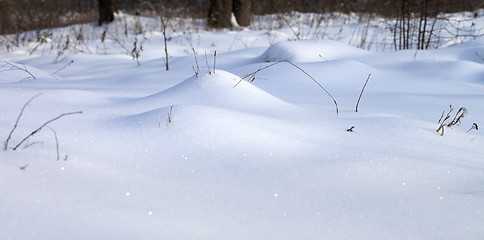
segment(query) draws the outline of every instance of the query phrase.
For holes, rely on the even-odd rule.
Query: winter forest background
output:
[[[348,13],[350,12],[363,13],[395,18],[406,12],[411,12],[419,15],[424,11],[431,16],[441,12],[470,11],[484,7],[484,2],[472,0],[367,0],[269,0],[263,1],[253,0],[241,1],[250,4],[250,15],[260,15],[295,11],[319,13],[338,12]],[[36,30],[89,22],[98,21],[98,0],[0,0],[0,34],[16,33],[29,30]],[[168,17],[187,17],[203,19],[208,17],[211,0],[116,0],[119,10],[131,14],[138,13],[145,15],[163,14]],[[222,4],[227,1],[217,0]]]

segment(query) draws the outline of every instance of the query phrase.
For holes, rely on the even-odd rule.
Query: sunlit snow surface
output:
[[[0,52],[1,59],[29,71],[37,79],[32,79],[28,73],[3,64],[0,74],[0,140],[6,141],[24,104],[32,97],[40,93],[26,108],[10,141],[8,151],[0,151],[0,239],[321,239],[484,239],[484,136],[481,127],[484,123],[484,38],[445,48],[425,51],[371,52],[329,40],[287,41],[291,36],[289,29],[284,29],[274,45],[265,31],[247,30],[217,32],[205,31],[190,33],[190,37],[174,33],[168,45],[170,70],[165,71],[162,34],[154,32],[144,44],[139,66],[128,55],[95,53],[65,53],[59,57],[57,52],[28,54],[29,47]],[[458,127],[446,128],[443,136],[436,132],[443,111],[447,112],[453,106],[452,119],[461,106],[469,111]],[[308,73],[333,95],[339,106],[338,116],[331,99],[314,81],[294,66],[283,62],[259,72],[252,84],[240,78],[279,60],[289,60]],[[13,147],[42,124],[65,112],[84,111],[55,120],[27,141],[31,146],[13,151]],[[368,74],[371,75],[356,113],[355,106]],[[196,47],[199,70],[192,54]],[[60,158],[57,162],[56,135]],[[471,129],[474,122],[480,130]],[[215,71],[213,54],[216,49]]]

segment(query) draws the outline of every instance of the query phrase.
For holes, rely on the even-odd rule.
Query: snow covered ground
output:
[[[287,26],[276,32],[244,29],[216,32],[199,29],[190,32],[168,31],[169,71],[165,70],[163,39],[159,31],[135,38],[143,47],[138,63],[122,52],[133,48],[133,38],[120,42],[114,34],[101,44],[100,39],[82,42],[65,52],[46,43],[37,48],[37,42],[0,52],[0,140],[5,141],[14,127],[21,110],[25,108],[6,150],[0,152],[0,239],[484,239],[484,137],[481,130],[471,129],[475,122],[479,128],[484,124],[484,37],[461,44],[429,51],[367,51],[337,41],[320,39],[293,41],[294,35]],[[453,119],[460,107],[466,107],[467,113],[458,125],[445,128],[443,136],[437,133],[439,117],[449,111],[449,104],[454,108],[447,123]],[[61,114],[77,111],[83,113],[63,116],[44,127],[14,151],[14,147],[33,131]],[[240,78],[280,60],[289,60],[297,66],[282,62],[257,73],[253,84]],[[322,85],[337,101],[339,113],[330,97],[309,77],[298,66]],[[371,74],[356,112],[356,103],[369,74]],[[199,74],[194,75],[197,68],[192,48],[197,52]],[[483,26],[482,16],[476,26]],[[83,30],[78,26],[67,31]],[[96,28],[99,35],[104,28]]]

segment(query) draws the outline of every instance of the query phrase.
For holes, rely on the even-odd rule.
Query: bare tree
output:
[[[210,6],[208,14],[208,25],[213,28],[229,28],[232,26],[231,23],[232,4],[232,0],[210,0]]]
[[[98,0],[99,16],[98,24],[100,26],[105,23],[109,23],[113,21],[114,19],[114,14],[117,10],[117,4],[116,0]]]
[[[236,18],[237,22],[240,26],[248,26],[250,25],[251,11],[251,2],[247,0],[233,0],[232,6],[232,10]]]

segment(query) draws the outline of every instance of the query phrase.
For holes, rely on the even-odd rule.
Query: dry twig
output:
[[[0,69],[7,65],[10,66],[10,69],[5,70],[1,70],[0,72],[6,71],[17,70],[23,71],[30,75],[30,77],[25,78],[21,80],[21,81],[32,78],[32,79],[36,79],[36,77],[29,71],[28,70],[26,66],[22,63],[16,63],[23,66],[23,68],[20,67],[14,64],[7,62],[3,61],[4,65],[0,67]]]
[[[362,89],[357,102],[356,107],[356,112],[358,112],[358,106],[364,90],[370,78],[371,74],[371,72],[368,76],[366,81]]]
[[[83,112],[81,111],[76,111],[78,112],[74,112],[64,113],[48,121],[43,124],[38,128],[32,132],[27,136],[19,143],[13,148],[14,151],[29,138],[34,135],[41,130],[50,123],[59,119],[65,116],[75,114],[80,114]]]
[[[70,61],[70,62],[58,70],[52,73],[51,75],[54,75],[68,67],[75,61],[73,60]]]
[[[14,126],[8,136],[5,142],[4,143],[4,150],[7,150],[9,142],[13,133],[16,129],[26,107],[37,97],[42,94],[37,94],[27,101],[22,108],[20,113],[14,125]]]

